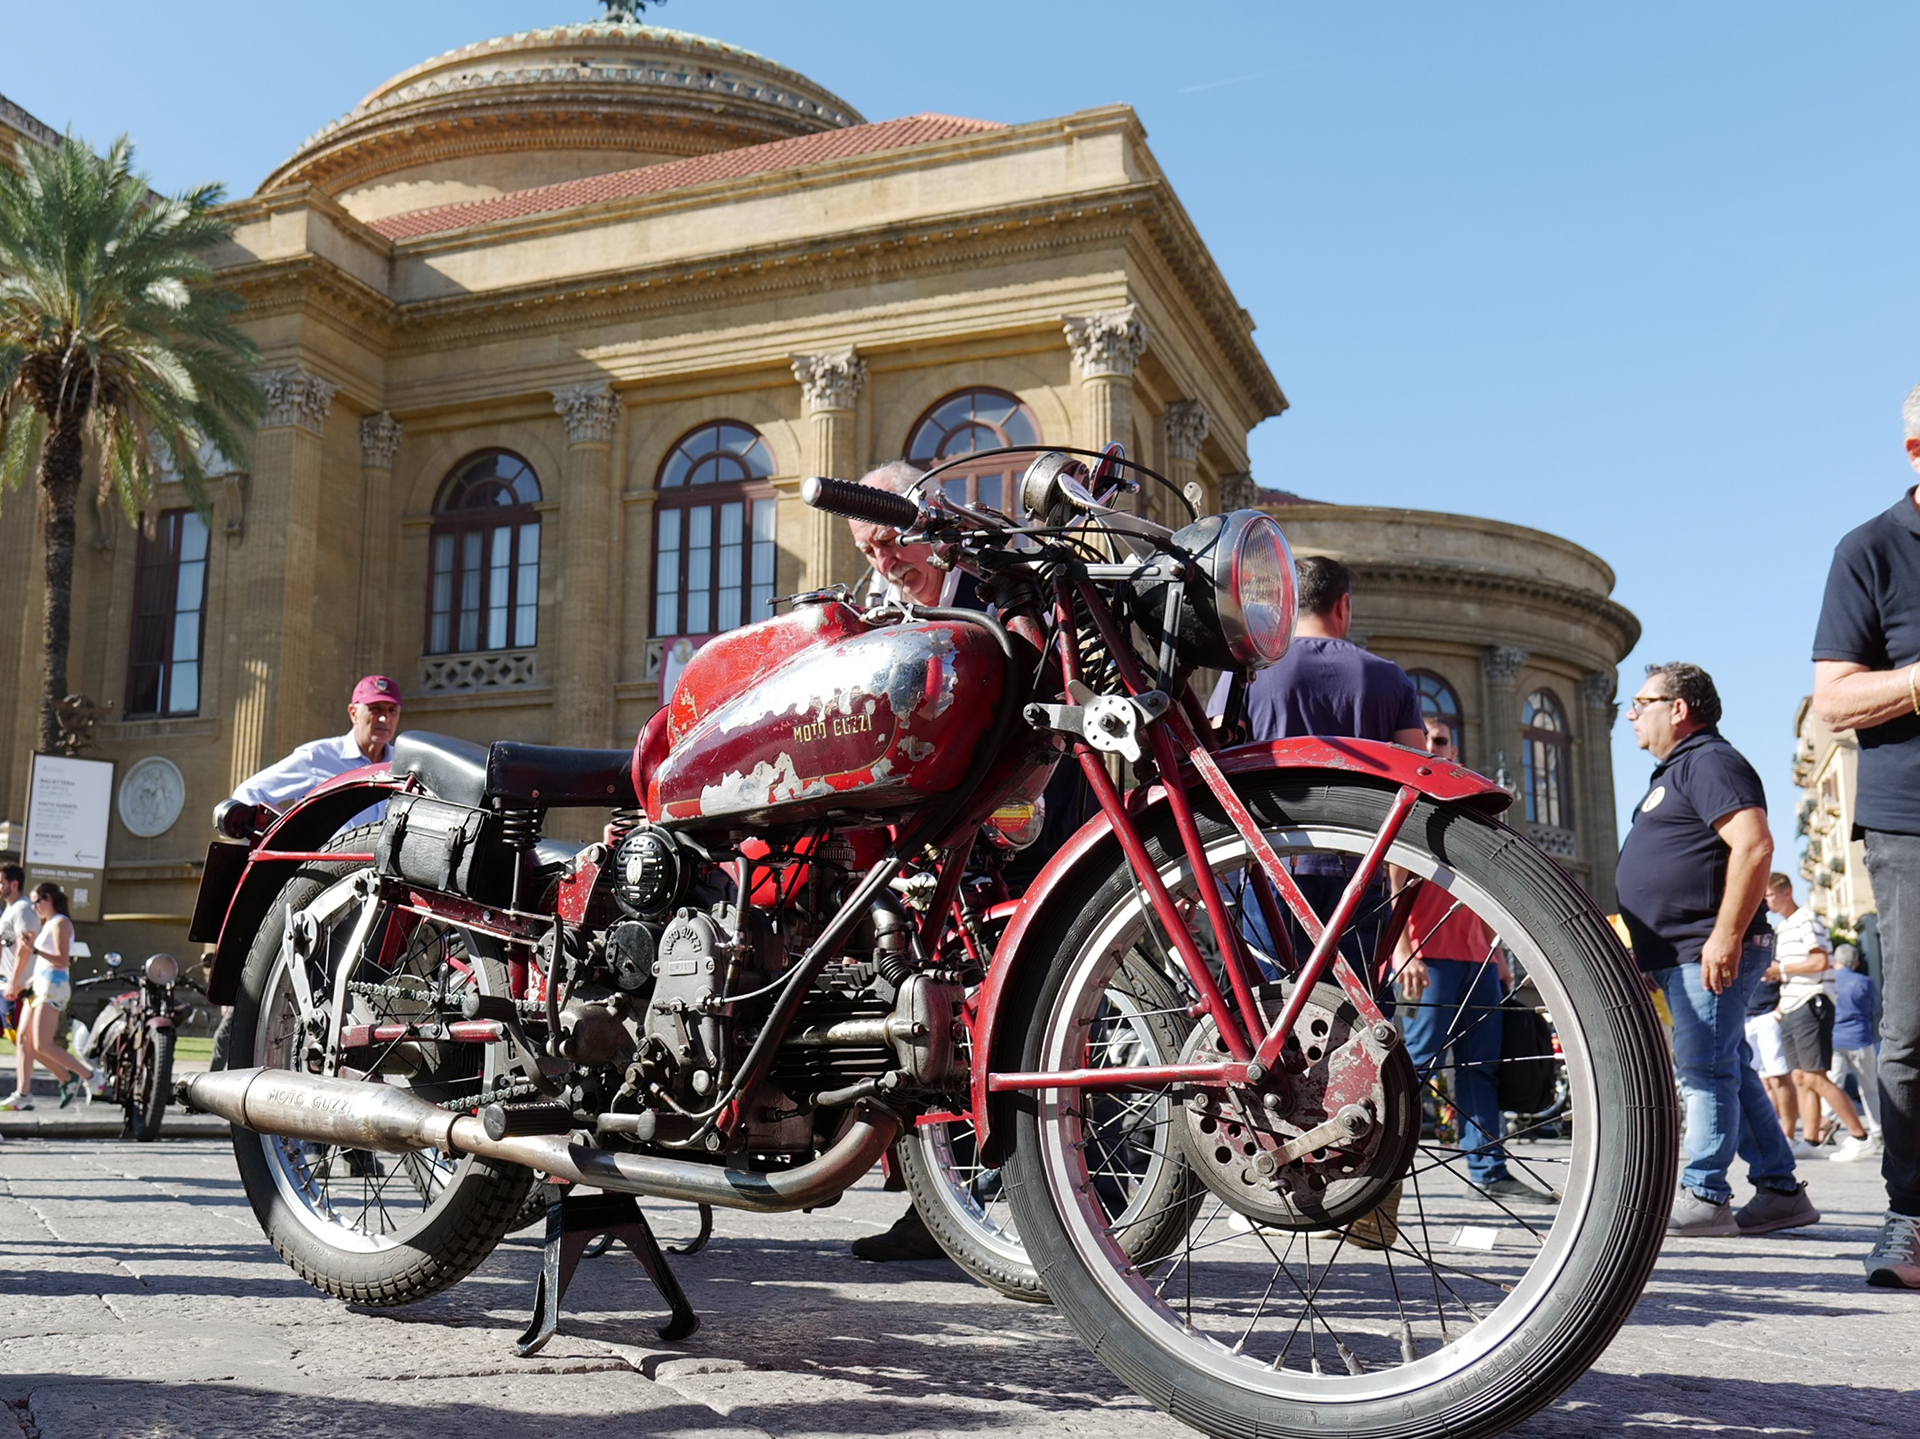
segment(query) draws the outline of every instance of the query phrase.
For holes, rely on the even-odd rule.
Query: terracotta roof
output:
[[[391,239],[402,240],[510,218],[542,214],[630,196],[656,193],[858,155],[908,147],[1006,127],[1001,123],[935,114],[924,114],[838,129],[490,197],[389,216],[369,223],[371,229]]]

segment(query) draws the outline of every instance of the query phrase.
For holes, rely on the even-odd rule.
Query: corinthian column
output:
[[[856,410],[867,376],[866,364],[851,346],[837,351],[792,357],[793,374],[802,388],[811,427],[807,466],[812,475],[857,480],[854,450]],[[858,579],[862,566],[845,519],[809,509],[800,588],[814,589],[838,582],[851,583]]]
[[[388,595],[393,567],[393,517],[391,513],[391,481],[395,458],[403,436],[402,425],[383,410],[363,418],[360,424],[362,463],[362,530],[359,561],[358,618],[354,651],[354,667],[360,674],[384,670]]]
[[[558,631],[549,652],[555,655],[553,723],[555,743],[579,747],[601,747],[611,743],[613,648],[610,623],[610,540],[613,524],[610,470],[611,445],[621,406],[609,383],[600,380],[553,391],[554,410],[564,418],[568,438],[559,513],[560,545],[553,570],[558,592]]]
[[[1210,513],[1216,506],[1199,481],[1198,457],[1210,430],[1210,417],[1199,401],[1181,400],[1169,404],[1164,415],[1165,436],[1168,459],[1168,478],[1194,503],[1200,514]],[[1154,497],[1154,509],[1163,511],[1161,517],[1177,527],[1185,522],[1185,510],[1173,504],[1170,496],[1161,494]]]
[[[1614,698],[1618,677],[1614,670],[1588,672],[1583,678],[1582,689],[1586,709],[1585,742],[1588,798],[1582,819],[1584,832],[1582,839],[1591,867],[1591,893],[1604,912],[1612,912],[1617,903],[1614,880],[1618,844],[1610,737],[1620,709]]]
[[[1521,766],[1520,736],[1515,687],[1518,672],[1530,657],[1530,652],[1520,647],[1493,645],[1482,650],[1483,669],[1486,677],[1488,702],[1483,756],[1475,767],[1517,793]]]
[[[1133,451],[1132,380],[1134,370],[1149,341],[1149,329],[1133,306],[1084,316],[1067,316],[1062,323],[1081,379],[1083,431],[1072,438],[1082,448],[1099,449],[1116,440],[1126,445],[1132,459],[1141,460]],[[1143,497],[1136,497],[1133,503],[1137,508]]]
[[[315,705],[310,660],[316,648],[316,627],[326,621],[315,604],[319,528],[322,520],[322,434],[338,386],[294,364],[269,370],[255,376],[268,405],[253,446],[247,525],[238,542],[234,568],[240,577],[236,604],[238,644],[229,649],[224,676],[234,715],[229,755],[230,780],[236,784],[301,742],[339,729],[339,705]]]

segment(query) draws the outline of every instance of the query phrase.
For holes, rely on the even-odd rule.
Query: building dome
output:
[[[311,138],[261,185],[260,193],[308,184],[327,192],[363,220],[864,123],[853,107],[803,76],[746,50],[702,37],[641,24],[597,22],[533,30],[460,48],[411,68],[376,89],[347,114]]]

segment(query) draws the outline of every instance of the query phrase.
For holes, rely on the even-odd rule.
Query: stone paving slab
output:
[[[815,1214],[762,1217],[720,1213],[709,1249],[674,1263],[705,1323],[688,1343],[668,1347],[654,1337],[663,1306],[624,1253],[583,1262],[556,1339],[532,1361],[513,1357],[540,1258],[535,1234],[512,1237],[469,1280],[427,1303],[392,1312],[342,1305],[313,1292],[264,1244],[223,1141],[137,1145],[54,1139],[0,1142],[0,1402],[0,1439],[91,1439],[97,1436],[243,1436],[368,1439],[449,1431],[458,1439],[529,1435],[823,1439],[827,1436],[1114,1436],[1167,1439],[1191,1433],[1121,1387],[1049,1308],[1015,1303],[971,1283],[945,1261],[872,1267],[849,1257],[847,1240],[890,1223],[904,1202],[870,1182]],[[1638,1438],[1649,1431],[1897,1439],[1920,1435],[1920,1294],[1866,1289],[1857,1263],[1878,1220],[1878,1165],[1803,1165],[1825,1222],[1782,1237],[1672,1243],[1640,1307],[1595,1371],[1515,1433],[1523,1439]],[[692,1233],[691,1209],[648,1205],[664,1240]]]

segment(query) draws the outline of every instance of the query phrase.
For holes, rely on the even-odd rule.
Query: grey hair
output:
[[[1722,704],[1711,676],[1699,666],[1684,662],[1667,662],[1646,665],[1646,675],[1664,679],[1670,698],[1685,700],[1694,719],[1708,727],[1716,726],[1722,717]]]
[[[1904,423],[1905,435],[1908,439],[1920,438],[1920,385],[1916,385],[1909,393],[1902,406],[1902,415]]]
[[[861,477],[860,483],[879,487],[900,495],[914,495],[927,473],[904,459],[898,459],[879,466]]]

